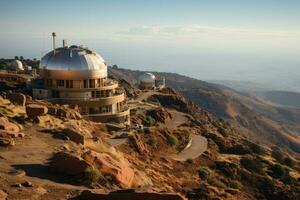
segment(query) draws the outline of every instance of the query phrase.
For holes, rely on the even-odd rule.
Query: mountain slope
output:
[[[278,145],[289,149],[300,154],[300,109],[299,109],[276,105],[262,99],[237,92],[225,86],[210,83],[173,73],[153,72],[158,77],[165,77],[167,86],[176,89],[189,99],[193,101],[201,107],[217,116],[218,117],[230,120],[238,127],[240,128],[240,131],[254,140],[272,145]],[[110,75],[116,78],[122,77],[134,85],[138,83],[137,77],[143,73],[142,71],[135,71],[126,69],[110,68],[109,71]]]

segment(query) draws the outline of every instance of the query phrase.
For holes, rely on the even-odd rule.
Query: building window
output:
[[[95,91],[92,91],[92,98],[95,98]]]
[[[84,88],[87,88],[87,80],[84,80]]]
[[[64,80],[57,80],[57,86],[60,87],[64,87]]]
[[[95,88],[95,79],[89,79],[89,88]]]
[[[66,80],[66,88],[73,88],[73,80]]]

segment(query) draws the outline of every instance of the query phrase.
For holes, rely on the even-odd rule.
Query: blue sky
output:
[[[59,45],[62,38],[66,38],[69,44],[82,44],[95,49],[111,64],[115,63],[127,68],[167,71],[173,71],[205,79],[240,79],[240,73],[248,74],[244,79],[251,79],[259,77],[267,71],[274,70],[279,71],[288,69],[294,74],[292,70],[300,63],[300,0],[294,0],[187,0],[105,0],[91,0],[87,1],[77,0],[54,0],[50,1],[36,0],[19,1],[15,0],[0,0],[0,57],[12,57],[16,55],[38,58],[52,48],[50,34],[54,31],[58,34]],[[295,71],[298,76],[299,71]]]

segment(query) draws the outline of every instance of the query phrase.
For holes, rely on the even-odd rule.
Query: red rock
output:
[[[58,152],[60,153],[56,153],[52,158],[50,162],[50,167],[54,169],[55,171],[66,174],[71,175],[75,175],[82,174],[85,170],[86,168],[90,166],[89,164],[78,155],[66,152]]]
[[[20,132],[16,132],[3,130],[0,130],[0,137],[9,138],[16,138],[20,137],[21,138],[25,136],[25,134]]]
[[[6,200],[8,195],[7,193],[2,190],[0,190],[0,200]]]
[[[25,106],[26,102],[26,96],[24,94],[18,93],[8,93],[5,95],[7,96],[5,97],[13,103],[21,106]]]
[[[65,108],[59,108],[57,111],[57,116],[58,116],[69,119],[82,119],[82,117],[79,112],[76,111],[71,109]]]
[[[8,131],[17,132],[19,132],[20,131],[20,127],[14,123],[10,122],[7,118],[4,117],[0,117],[0,129]]]
[[[133,144],[139,153],[144,154],[148,153],[149,151],[146,146],[142,140],[140,135],[136,134],[135,134],[131,136],[130,135],[130,140]]]
[[[134,171],[126,164],[120,162],[111,157],[109,154],[105,153],[100,153],[93,151],[88,151],[82,155],[82,157],[86,162],[95,167],[104,175],[106,175],[111,176],[118,185],[123,188],[130,188],[132,185],[134,177]]]
[[[29,104],[27,105],[26,106],[26,113],[29,118],[34,119],[38,117],[39,116],[41,116],[47,114],[48,110],[48,108],[46,106],[37,104]]]
[[[62,131],[68,138],[69,136],[70,140],[78,144],[83,144],[84,146],[85,140],[85,135],[80,131],[73,128],[66,128]]]
[[[186,198],[179,194],[175,193],[160,193],[148,192],[122,191],[112,192],[108,194],[93,193],[89,191],[84,191],[79,195],[80,199],[99,200],[97,199],[110,200],[187,200]]]
[[[8,138],[0,137],[0,146],[6,146],[4,147],[10,146],[14,146],[15,145],[15,141],[11,138]]]

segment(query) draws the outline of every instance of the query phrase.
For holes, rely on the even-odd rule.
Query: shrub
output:
[[[147,125],[152,126],[156,123],[156,120],[152,117],[148,115],[146,117],[145,115],[144,121],[145,121]]]
[[[208,183],[213,186],[224,189],[228,188],[227,187],[225,184],[220,181],[213,178],[209,178],[211,179],[208,179]]]
[[[193,159],[189,158],[186,160],[187,163],[192,164],[193,163]]]
[[[283,160],[283,164],[284,164],[289,167],[293,168],[295,165],[295,161],[289,157],[287,157]]]
[[[254,143],[253,142],[250,146],[250,148],[252,151],[252,152],[260,155],[265,153],[264,149],[259,145],[258,145]]]
[[[148,142],[150,145],[155,146],[157,143],[157,138],[153,136],[148,140]]]
[[[220,126],[219,128],[218,126],[218,131],[222,136],[227,137],[228,135],[228,133],[226,129]]]
[[[233,180],[235,181],[230,181],[228,185],[229,187],[235,189],[242,190],[243,187],[242,183],[241,183],[238,181]]]
[[[257,159],[258,158],[253,159],[249,158],[242,158],[240,161],[241,165],[246,169],[249,171],[259,173],[263,172],[262,171],[262,164],[261,160]]]
[[[178,142],[178,139],[173,135],[167,135],[167,139],[169,144],[173,146],[177,146]]]
[[[150,133],[150,129],[147,127],[145,128],[143,128],[144,133],[149,134]]]
[[[102,176],[101,172],[98,171],[98,170],[91,167],[87,167],[84,172],[84,176],[85,180],[86,180],[90,183],[93,183],[98,181]]]
[[[271,166],[270,169],[272,173],[271,174],[272,177],[277,178],[279,179],[284,177],[286,175],[286,171],[284,167],[282,165],[278,164],[275,164]]]
[[[202,167],[198,170],[198,174],[201,179],[206,180],[211,174],[210,170],[206,167]]]
[[[281,152],[278,148],[274,148],[272,151],[272,157],[277,160],[277,161],[281,163],[283,160],[283,156]]]

